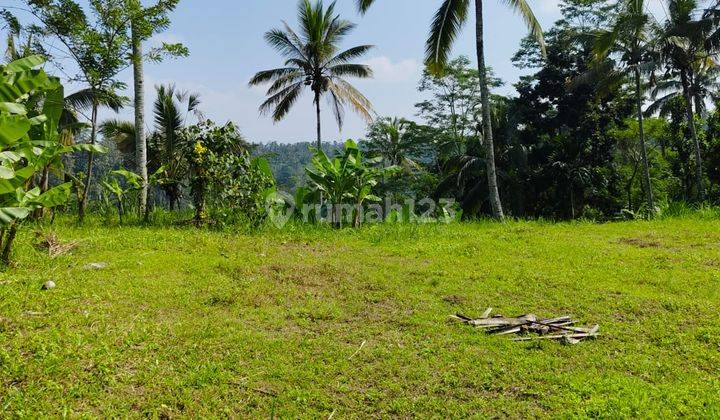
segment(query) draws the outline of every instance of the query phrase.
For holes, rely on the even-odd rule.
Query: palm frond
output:
[[[349,76],[359,78],[373,78],[373,70],[369,66],[360,64],[341,64],[331,67],[329,70],[330,74],[335,77],[344,77]]]
[[[362,13],[366,13],[369,8],[371,7],[374,2],[374,0],[357,0],[357,6],[360,12]]]
[[[127,121],[122,121],[114,119],[104,121],[100,126],[99,129],[104,138],[114,142],[120,152],[127,154],[135,152],[136,136],[135,123]]]
[[[667,108],[670,102],[674,99],[681,96],[681,92],[675,91],[677,92],[672,92],[662,97],[655,100],[652,104],[648,106],[644,113],[647,116],[652,116],[660,113],[661,116],[665,116],[667,113]]]
[[[249,85],[254,86],[260,85],[276,80],[289,74],[295,73],[299,70],[294,67],[285,67],[274,69],[261,71],[255,74],[255,76],[250,80]]]
[[[277,29],[273,29],[265,34],[264,38],[268,44],[274,48],[284,56],[305,59],[307,58],[302,50],[302,47],[291,40],[291,33]]]
[[[368,53],[368,52],[375,47],[371,45],[363,45],[361,46],[353,47],[338,54],[327,62],[326,65],[327,67],[341,64],[345,64],[352,60],[359,58]]]
[[[528,28],[530,32],[531,36],[535,38],[539,45],[543,56],[547,56],[546,49],[546,45],[542,28],[534,13],[526,0],[503,0],[506,4],[520,15]]]
[[[86,88],[69,95],[65,99],[65,104],[78,111],[91,109],[94,103],[96,103],[100,106],[109,108],[115,112],[119,112],[127,103],[128,99],[113,92],[107,91],[100,91],[89,88]]]
[[[470,4],[470,0],[443,0],[441,7],[436,13],[431,25],[430,34],[426,43],[426,52],[425,63],[432,72],[437,74],[442,73],[451,51],[452,46],[467,18]]]
[[[345,103],[349,105],[353,110],[367,122],[369,123],[373,121],[373,114],[374,112],[371,101],[367,98],[348,82],[342,79],[334,79],[328,84],[328,88]]]
[[[260,107],[261,114],[265,114],[272,113],[273,121],[278,122],[284,118],[301,95],[303,84],[301,83],[296,83],[285,88],[279,92],[269,97]]]

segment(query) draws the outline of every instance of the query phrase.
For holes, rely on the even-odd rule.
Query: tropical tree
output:
[[[352,210],[349,214],[354,213],[353,226],[360,227],[363,205],[369,201],[378,202],[382,200],[373,194],[373,189],[382,177],[397,171],[399,168],[394,166],[381,168],[374,167],[380,162],[380,158],[364,159],[358,146],[353,140],[348,140],[343,151],[337,156],[330,158],[322,149],[315,149],[311,167],[305,168],[313,190],[326,196],[330,207],[330,219],[333,226],[340,228],[343,223],[343,204],[348,204]]]
[[[256,223],[265,211],[264,205],[267,191],[271,190],[275,184],[269,164],[264,158],[251,158],[250,153],[251,147],[234,124],[230,122],[220,127],[210,120],[206,120],[183,129],[178,134],[187,149],[190,163],[190,186],[195,210],[194,225],[202,225],[207,217],[208,209],[215,214],[214,221],[236,215],[242,217],[247,221]]]
[[[36,175],[51,166],[61,169],[61,155],[82,149],[90,151],[90,147],[67,147],[60,142],[59,126],[63,110],[64,90],[58,79],[50,77],[40,68],[46,60],[39,56],[29,56],[0,67],[0,126],[0,250],[0,260],[5,266],[9,263],[12,247],[20,224],[36,210],[50,208],[64,204],[70,196],[72,183],[65,183],[43,191],[36,183]],[[42,102],[42,107],[39,112],[34,106]],[[103,151],[94,147],[95,152]]]
[[[170,23],[168,14],[175,9],[180,0],[161,0],[149,7],[143,6],[139,0],[125,0],[125,10],[130,16],[130,27],[131,59],[133,65],[135,126],[135,162],[138,173],[142,180],[142,186],[140,190],[140,212],[147,217],[148,181],[148,160],[147,140],[145,132],[145,119],[144,80],[143,65],[146,60],[157,62],[161,61],[166,56],[188,56],[188,50],[181,44],[173,44],[163,43],[161,47],[151,49],[148,53],[143,54],[143,43],[155,34],[159,33],[168,28]]]
[[[182,195],[182,183],[189,171],[189,163],[188,158],[191,148],[185,143],[180,133],[188,123],[191,113],[198,122],[203,122],[205,117],[199,108],[201,103],[199,95],[178,90],[174,85],[156,87],[157,97],[153,108],[155,130],[150,139],[150,170],[156,170],[161,167],[165,168],[161,187],[167,196],[172,210],[176,208]]]
[[[484,25],[483,18],[484,0],[475,0],[475,34],[482,107],[483,142],[485,147],[485,156],[488,187],[493,216],[498,219],[504,219],[504,214],[498,188],[492,123],[491,100],[487,68],[485,62]],[[471,0],[443,0],[441,5],[434,18],[426,45],[426,54],[425,61],[431,72],[441,73],[448,61],[453,44],[471,12]],[[505,0],[509,6],[520,13],[524,21],[544,52],[545,45],[542,29],[526,0]],[[375,0],[356,0],[361,11],[365,13]]]
[[[655,47],[652,43],[657,30],[646,11],[645,0],[622,0],[621,9],[610,29],[598,32],[594,49],[597,66],[605,69],[605,78],[612,82],[619,82],[629,76],[633,80],[640,141],[640,147],[644,170],[643,177],[646,202],[649,212],[653,212],[655,208],[648,155],[648,149],[645,137],[643,108],[643,104],[645,96],[643,84],[643,73],[651,73],[657,65],[657,57]],[[614,55],[618,57],[620,67],[616,69],[602,67],[607,65],[607,58]]]
[[[112,172],[108,178],[100,183],[106,191],[115,197],[118,208],[119,221],[122,225],[125,212],[125,208],[124,203],[126,196],[132,192],[142,190],[142,185],[143,181],[141,176],[132,172],[125,170],[117,170]]]
[[[131,44],[127,30],[130,19],[116,0],[99,0],[90,2],[90,18],[81,5],[73,0],[28,0],[29,12],[38,19],[42,25],[37,34],[56,38],[61,44],[55,48],[63,52],[59,55],[68,56],[77,64],[78,73],[70,77],[70,81],[84,84],[90,93],[91,110],[89,118],[91,129],[89,144],[96,145],[99,125],[98,116],[102,103],[99,98],[110,95],[125,88],[125,84],[118,80],[118,74],[128,66]],[[84,184],[79,191],[79,202],[78,215],[80,221],[84,220],[93,174],[94,153],[91,148],[88,155]]]
[[[410,169],[418,166],[414,159],[418,146],[415,140],[408,132],[412,127],[413,123],[403,118],[392,118],[386,117],[378,120],[370,125],[367,140],[362,143],[363,149],[372,156],[376,156],[381,158],[384,166],[400,166]]]
[[[287,59],[284,67],[258,72],[250,82],[250,86],[270,84],[267,94],[268,98],[259,108],[262,114],[272,113],[273,120],[277,122],[283,119],[298,100],[307,86],[312,91],[316,114],[318,150],[322,147],[321,109],[320,99],[326,95],[339,128],[343,128],[344,108],[348,106],[369,123],[372,119],[372,104],[365,96],[346,80],[347,77],[366,78],[372,77],[372,71],[367,65],[352,63],[352,60],[361,57],[374,47],[364,44],[340,52],[339,44],[357,26],[335,14],[335,1],[326,8],[321,0],[313,4],[308,0],[300,0],[298,11],[300,28],[298,33],[285,23],[283,29],[274,29],[265,34],[266,42]]]
[[[695,178],[698,201],[703,201],[705,197],[704,179],[701,146],[695,122],[695,115],[703,113],[704,101],[699,98],[702,94],[703,87],[697,85],[693,82],[696,78],[700,81],[711,82],[707,78],[703,79],[699,73],[703,72],[707,76],[716,74],[716,64],[712,58],[713,54],[706,49],[708,45],[707,40],[714,28],[713,20],[708,18],[694,19],[693,15],[698,5],[697,0],[668,0],[669,17],[661,37],[661,50],[663,58],[667,64],[668,74],[679,79],[679,92],[684,100],[689,134],[694,147],[695,161]],[[670,99],[674,96],[672,92],[661,99]],[[693,110],[693,103],[697,109]]]

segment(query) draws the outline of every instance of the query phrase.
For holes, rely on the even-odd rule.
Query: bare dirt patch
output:
[[[663,244],[657,240],[649,237],[643,238],[623,238],[618,241],[621,244],[638,247],[639,248],[662,248]]]

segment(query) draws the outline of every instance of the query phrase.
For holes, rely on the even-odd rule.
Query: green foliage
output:
[[[209,214],[211,221],[225,223],[241,218],[253,224],[259,223],[265,215],[265,193],[275,185],[269,163],[263,158],[251,158],[250,147],[234,124],[230,123],[220,127],[208,120],[186,128],[180,131],[179,137],[184,145],[189,148],[188,154],[191,169],[190,176],[190,186],[195,208],[195,223],[202,224]]]
[[[354,226],[358,228],[361,223],[361,210],[364,202],[378,202],[382,200],[373,194],[373,190],[377,185],[379,179],[397,172],[400,168],[396,166],[377,168],[373,166],[381,162],[382,158],[364,159],[358,146],[353,140],[348,140],[345,145],[345,150],[338,156],[331,159],[321,150],[314,150],[315,155],[312,161],[312,166],[306,169],[307,174],[310,179],[312,188],[330,203],[330,218],[333,225],[342,228],[343,218],[341,205],[348,202],[354,206]]]
[[[60,158],[63,154],[70,152],[72,148],[64,146],[59,142],[59,123],[63,108],[63,88],[57,79],[48,77],[46,73],[37,68],[45,62],[41,57],[32,56],[0,66],[0,99],[4,105],[0,107],[0,243],[3,247],[1,259],[7,265],[18,225],[34,211],[52,208],[64,204],[70,197],[72,183],[67,183],[45,190],[35,185],[35,175],[51,166],[61,169],[62,165]],[[38,102],[43,102],[41,113],[37,114],[32,106]]]

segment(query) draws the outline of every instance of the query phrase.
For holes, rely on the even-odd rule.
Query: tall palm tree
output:
[[[634,80],[636,107],[639,128],[640,146],[644,169],[643,184],[646,196],[648,211],[653,212],[655,207],[650,174],[650,168],[644,128],[643,103],[645,96],[643,85],[643,73],[652,72],[657,64],[653,42],[658,31],[645,10],[645,0],[622,0],[617,18],[610,29],[598,32],[594,48],[595,60],[599,66],[607,65],[607,59],[612,55],[617,55],[622,66],[618,69],[608,69],[605,75],[607,79],[621,80],[627,76],[631,76]]]
[[[703,17],[697,20],[693,18],[693,14],[698,5],[697,0],[668,0],[669,17],[661,37],[662,52],[663,58],[667,65],[668,73],[679,79],[679,89],[685,102],[685,109],[688,122],[689,133],[694,147],[695,156],[697,193],[699,201],[704,201],[704,180],[701,148],[693,116],[702,112],[703,101],[698,100],[699,92],[693,92],[696,87],[702,89],[706,87],[696,86],[695,79],[701,79],[699,72],[705,70],[706,75],[712,75],[716,65],[712,58],[713,54],[705,48],[710,44],[706,42],[712,34],[715,25],[713,19]],[[698,109],[693,110],[693,102]]]
[[[699,115],[704,119],[707,115],[708,110],[706,103],[708,101],[714,103],[720,102],[720,66],[710,60],[704,61],[696,64],[693,69],[690,88],[695,115]],[[659,81],[654,85],[651,94],[653,102],[646,110],[646,115],[652,115],[659,114],[666,117],[670,113],[672,100],[679,97],[684,97],[683,87],[681,81],[674,77],[670,77]]]
[[[485,56],[483,10],[483,0],[475,0],[475,18],[476,46],[480,84],[482,107],[483,136],[485,149],[485,158],[489,195],[493,216],[498,219],[503,219],[504,215],[497,182],[497,173],[495,161],[495,151],[492,126],[492,115],[490,107],[491,100]],[[443,0],[441,5],[434,18],[426,45],[426,63],[431,71],[438,73],[445,67],[453,44],[471,12],[471,0]],[[504,0],[510,7],[520,13],[524,21],[532,34],[537,40],[544,54],[545,48],[543,33],[539,23],[525,0]],[[365,12],[376,0],[357,0],[361,12]]]
[[[136,163],[136,168],[142,180],[142,184],[140,194],[140,212],[146,219],[149,215],[148,208],[148,159],[147,140],[145,130],[145,106],[143,48],[143,40],[140,32],[142,17],[141,15],[142,7],[139,0],[131,0],[129,4],[138,16],[131,20],[132,64],[133,68],[134,108],[134,121],[136,141],[135,159]]]
[[[261,113],[272,113],[273,119],[277,122],[283,119],[302,94],[304,87],[309,87],[313,94],[313,102],[315,106],[317,127],[317,148],[322,147],[321,112],[320,99],[327,95],[333,114],[340,128],[342,128],[344,117],[344,107],[348,106],[368,122],[372,121],[372,103],[344,78],[348,77],[367,78],[372,77],[372,71],[368,66],[351,62],[367,53],[373,47],[369,45],[361,45],[339,52],[339,43],[356,27],[353,23],[341,19],[335,12],[335,1],[325,9],[322,0],[313,4],[308,0],[301,0],[298,9],[300,28],[299,33],[295,31],[284,21],[284,28],[271,30],[265,34],[266,41],[282,55],[286,58],[285,67],[262,71],[256,74],[250,82],[250,86],[270,84],[267,94],[268,98],[260,107]]]

